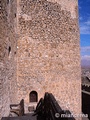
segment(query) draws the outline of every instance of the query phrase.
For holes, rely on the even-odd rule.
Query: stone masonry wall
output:
[[[20,101],[20,99],[24,98],[25,102],[25,106],[29,105],[29,93],[34,90],[38,92],[38,98],[43,97],[44,93],[46,92],[50,92],[54,94],[60,105],[63,109],[69,109],[72,113],[77,114],[81,113],[81,92],[80,59],[79,38],[78,17],[78,5],[77,0],[18,0],[17,6],[18,6],[17,12],[18,16],[17,15],[18,21],[18,41],[17,46],[18,50],[17,57],[17,74],[18,96],[18,101]],[[26,111],[27,113],[27,109],[26,107]],[[79,120],[80,118],[76,119]]]
[[[20,0],[4,0],[0,2],[1,17],[0,22],[0,117],[9,115],[9,106],[11,103],[15,103],[19,102],[22,98],[25,100],[25,111],[28,112],[27,108],[30,104],[29,99],[29,93],[34,90],[38,92],[38,100],[43,96],[45,92],[49,92],[53,93],[61,107],[64,109],[69,109],[72,113],[77,114],[81,113],[81,89],[80,57],[79,40],[78,17],[78,4],[77,0]],[[77,120],[81,120],[78,117]]]
[[[0,3],[0,119],[3,116],[8,116],[9,114],[9,106],[11,103],[15,103],[16,101],[16,34],[15,36],[16,30],[16,26],[15,28],[16,24],[16,0],[12,1],[14,0],[1,0]]]

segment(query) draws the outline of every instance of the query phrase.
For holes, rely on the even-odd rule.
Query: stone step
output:
[[[4,117],[0,120],[37,120],[37,117],[32,115],[33,114],[27,114],[24,116],[12,117]]]

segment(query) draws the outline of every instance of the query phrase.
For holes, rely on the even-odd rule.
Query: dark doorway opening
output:
[[[38,95],[36,91],[31,91],[29,95],[29,102],[37,102],[38,100]]]

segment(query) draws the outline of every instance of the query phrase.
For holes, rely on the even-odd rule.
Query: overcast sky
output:
[[[80,28],[80,34],[81,48],[81,61],[82,65],[86,66],[90,66],[90,0],[78,0],[79,2],[79,14]]]

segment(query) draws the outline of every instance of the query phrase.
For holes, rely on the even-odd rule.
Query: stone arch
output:
[[[29,102],[37,102],[38,100],[38,93],[35,91],[31,91],[29,94]]]

